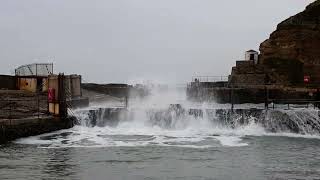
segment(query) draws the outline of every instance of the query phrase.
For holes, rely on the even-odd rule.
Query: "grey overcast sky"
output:
[[[83,75],[84,80],[88,82],[108,83],[115,82],[136,82],[144,80],[154,80],[162,82],[186,82],[194,75],[228,75],[236,60],[243,59],[244,51],[250,49],[258,49],[260,43],[265,40],[281,21],[305,9],[306,5],[314,0],[85,0],[0,0],[0,74],[11,74],[18,65],[38,62],[54,62],[56,72],[75,73]]]

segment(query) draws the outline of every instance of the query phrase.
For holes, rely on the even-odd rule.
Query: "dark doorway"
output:
[[[255,55],[254,54],[250,54],[250,60],[254,61],[254,59]]]

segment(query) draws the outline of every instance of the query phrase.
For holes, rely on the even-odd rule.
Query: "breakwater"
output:
[[[235,129],[241,127],[247,126],[251,124],[255,124],[261,127],[266,131],[271,133],[284,132],[303,134],[320,134],[320,115],[318,109],[268,109],[270,110],[252,108],[246,109],[230,109],[188,108],[184,108],[179,104],[172,104],[165,108],[134,109],[116,108],[101,108],[86,110],[79,110],[77,114],[81,120],[79,124],[83,126],[92,127],[104,127],[106,126],[117,127],[119,123],[127,123],[134,122],[136,120],[144,122],[148,126],[155,126],[166,129],[175,129],[184,128],[190,125],[191,122],[194,126],[198,123],[206,122],[216,127]]]

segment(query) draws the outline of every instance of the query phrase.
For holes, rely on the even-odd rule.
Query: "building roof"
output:
[[[250,49],[252,50],[245,51],[248,52],[252,52],[259,53],[257,51]]]

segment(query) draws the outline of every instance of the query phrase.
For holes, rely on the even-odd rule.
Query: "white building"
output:
[[[248,50],[247,52],[246,50],[245,56],[245,60],[248,61],[254,61],[254,64],[258,64],[258,59],[259,53],[257,51],[253,50]]]

